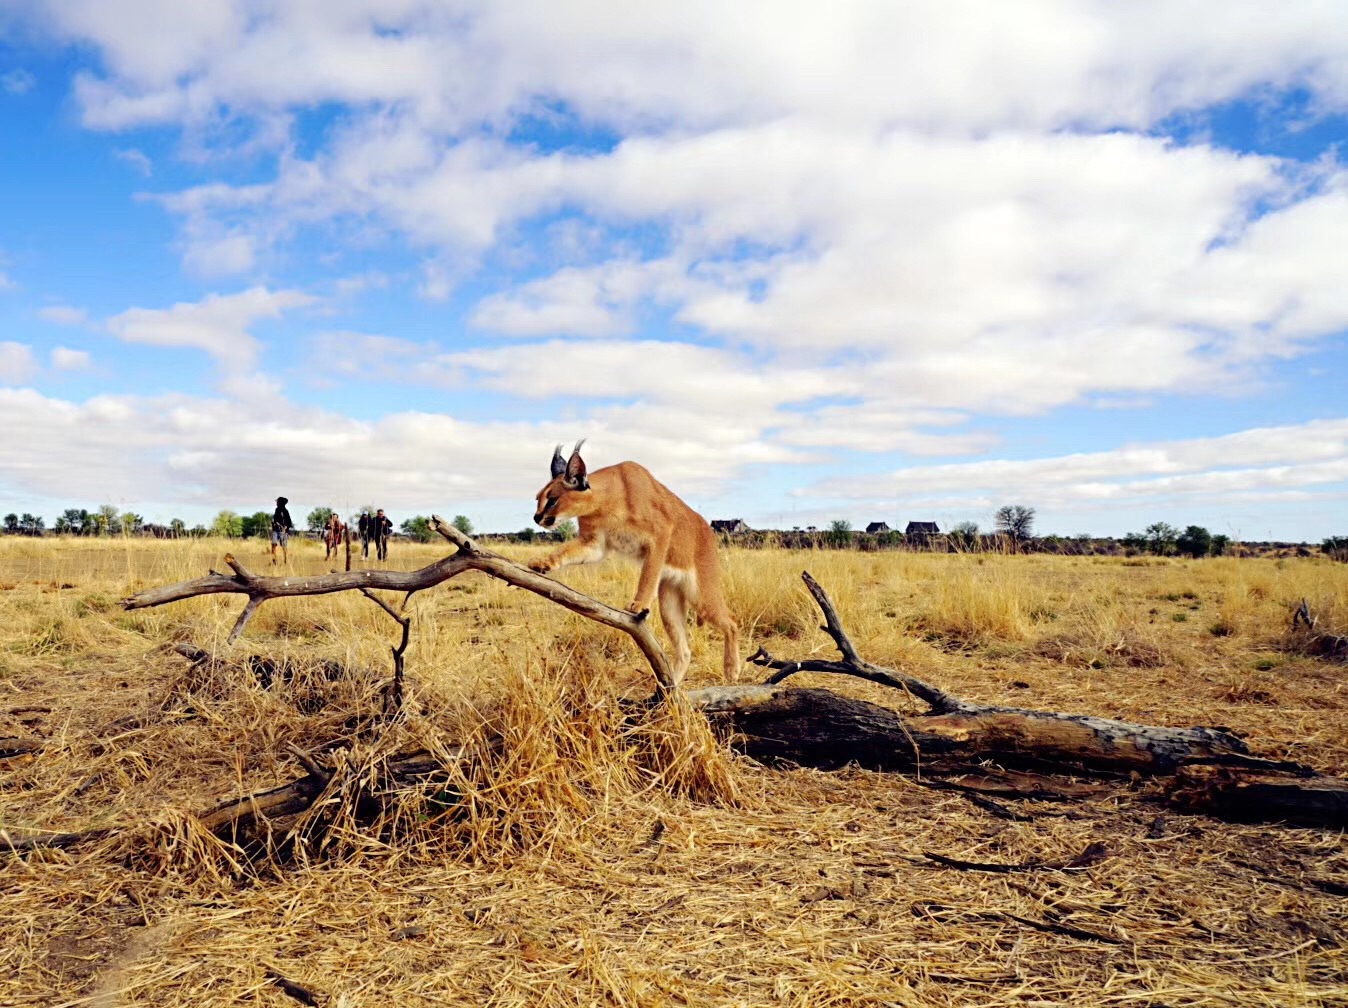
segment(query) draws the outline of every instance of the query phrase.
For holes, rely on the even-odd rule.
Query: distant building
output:
[[[940,533],[937,523],[933,522],[911,521],[907,525],[905,531],[905,535],[910,536],[922,536],[939,535]]]
[[[880,521],[869,523],[864,531],[868,534],[876,534],[890,531],[890,528],[886,522]]]
[[[741,519],[732,519],[730,520],[714,520],[710,523],[713,531],[719,534],[732,535],[737,535],[746,533],[751,531],[750,527]]]

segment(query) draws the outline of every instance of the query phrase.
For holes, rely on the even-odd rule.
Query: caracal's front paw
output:
[[[547,560],[543,559],[539,559],[530,562],[528,565],[529,569],[537,573],[543,574],[547,574],[553,569],[553,565]]]

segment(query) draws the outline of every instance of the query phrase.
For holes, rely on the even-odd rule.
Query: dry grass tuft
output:
[[[208,597],[145,613],[123,614],[114,601],[139,586],[196,576],[219,561],[220,543],[0,541],[0,734],[39,738],[41,751],[0,762],[0,827],[12,834],[111,827],[103,842],[9,858],[0,888],[0,1005],[296,1005],[276,977],[304,986],[330,1006],[796,1005],[1023,1005],[1326,1006],[1348,1003],[1341,886],[1348,883],[1348,853],[1339,834],[1157,814],[1146,788],[1064,808],[1022,803],[1011,820],[906,778],[853,771],[766,770],[730,753],[701,719],[678,707],[652,713],[642,661],[620,637],[492,580],[472,575],[414,598],[406,718],[387,724],[377,718],[396,629],[362,597],[334,596],[267,604],[237,647],[224,645],[239,600]],[[762,642],[781,657],[832,654],[798,574],[808,567],[830,593],[863,655],[977,699],[1175,724],[1228,724],[1266,752],[1348,772],[1348,702],[1339,665],[1301,653],[1286,626],[1302,596],[1328,628],[1348,611],[1348,567],[1311,560],[1149,561],[1144,567],[1095,558],[729,551],[728,592],[749,652]],[[335,768],[324,799],[264,844],[224,844],[190,813],[303,775],[293,746]],[[994,875],[941,868],[924,851],[975,861],[1067,861],[1094,843],[1109,855],[1085,870]],[[617,564],[562,573],[579,589],[622,605],[630,595],[636,571]],[[422,749],[452,771],[416,786],[390,784],[389,760]],[[719,679],[719,640],[695,629],[693,681]],[[221,662],[188,663],[165,646],[183,639],[219,654]],[[435,548],[396,547],[393,565],[410,569],[440,555]],[[291,570],[322,571],[322,549],[299,543]],[[826,685],[891,704],[902,699],[867,683]],[[246,543],[235,553],[259,569],[267,559]]]

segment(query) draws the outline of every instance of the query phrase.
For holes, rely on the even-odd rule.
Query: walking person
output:
[[[324,528],[325,560],[338,551],[347,527],[334,509]]]
[[[368,510],[363,510],[358,521],[358,532],[362,547],[362,559],[368,559],[369,549],[373,519]]]
[[[282,561],[288,563],[288,536],[294,529],[293,522],[287,508],[288,499],[284,497],[277,497],[276,506],[272,516],[271,531],[271,554],[273,566],[277,563],[276,552],[279,545],[282,552]]]
[[[382,561],[387,559],[387,551],[388,537],[393,528],[392,522],[385,514],[381,507],[376,513],[372,520],[372,536],[375,540],[377,559]]]

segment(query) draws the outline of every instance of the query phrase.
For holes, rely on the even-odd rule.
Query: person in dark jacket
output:
[[[377,560],[387,560],[387,551],[388,537],[393,529],[392,521],[387,517],[382,509],[378,509],[371,523],[372,527],[371,532],[372,537],[375,541]]]
[[[276,506],[272,516],[271,531],[271,553],[273,566],[277,563],[276,552],[279,545],[281,549],[283,562],[288,562],[288,536],[294,529],[293,522],[287,508],[288,499],[284,497],[277,497]]]
[[[363,510],[358,521],[358,532],[362,547],[362,557],[368,560],[370,538],[373,524],[373,519],[368,510]]]

